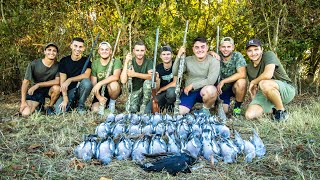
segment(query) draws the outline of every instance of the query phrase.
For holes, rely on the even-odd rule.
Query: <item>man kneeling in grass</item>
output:
[[[250,82],[249,87],[249,91],[252,101],[249,106],[245,114],[247,119],[252,119],[260,117],[264,113],[272,112],[275,120],[278,121],[284,120],[288,118],[288,114],[283,105],[290,102],[294,98],[295,94],[295,89],[290,78],[289,78],[280,61],[275,54],[271,51],[264,52],[260,41],[256,39],[251,39],[246,45],[247,54],[250,59],[252,63],[249,63],[247,67],[247,74]]]
[[[119,82],[122,66],[122,62],[118,59],[114,59],[114,62],[112,66],[111,71],[108,77],[107,76],[109,67],[111,63],[112,54],[111,45],[107,42],[101,42],[99,45],[98,51],[100,58],[95,60],[92,64],[91,81],[94,86],[92,90],[95,96],[91,108],[93,112],[98,112],[100,104],[105,106],[107,101],[109,100],[109,109],[113,114],[115,111],[115,105],[116,99],[120,96],[121,88]],[[103,97],[100,92],[104,84],[107,88]]]
[[[45,57],[42,59],[38,59],[33,61],[28,65],[22,85],[21,90],[21,99],[20,112],[24,117],[28,116],[34,112],[37,107],[40,107],[40,109],[44,106],[46,97],[50,97],[50,101],[47,110],[48,115],[53,113],[53,107],[52,107],[58,98],[60,94],[59,77],[58,68],[58,64],[56,61],[58,51],[58,47],[53,43],[48,43],[44,49],[44,53]],[[28,88],[31,80],[34,83],[32,87]]]

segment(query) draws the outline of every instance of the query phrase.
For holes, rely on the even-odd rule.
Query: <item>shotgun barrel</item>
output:
[[[218,107],[217,114],[221,121],[224,123],[226,122],[227,118],[223,108],[223,101],[221,100],[219,94],[218,97]],[[217,27],[217,31],[216,42],[217,40],[216,45],[216,52],[218,55],[219,49],[219,35],[220,29],[218,25]],[[218,80],[218,84],[219,84],[221,76],[220,71],[219,73]]]
[[[127,106],[126,107],[126,112],[129,113],[130,113],[129,110],[131,100],[130,97],[131,99],[132,87],[132,77],[128,77],[128,81],[127,85],[128,89],[128,101],[129,105]],[[132,41],[131,30],[132,26],[131,28],[131,22],[129,25],[129,51],[131,55],[132,51]],[[129,61],[127,68],[128,66],[128,69],[130,69],[132,65],[132,61],[133,60]]]
[[[157,112],[159,112],[158,99],[157,101],[156,95],[157,91],[156,82],[156,69],[157,53],[158,46],[159,32],[159,28],[157,28],[156,31],[156,37],[154,51],[153,67],[152,76],[152,80],[151,84],[152,82],[151,88],[152,86],[152,112],[153,114]]]

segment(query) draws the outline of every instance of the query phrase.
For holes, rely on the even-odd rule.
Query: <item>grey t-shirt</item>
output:
[[[55,77],[59,76],[58,69],[58,64],[57,62],[55,63],[50,67],[45,66],[42,61],[42,59],[38,59],[33,61],[32,61],[28,66],[25,73],[24,79],[29,80],[35,83],[43,82],[55,79]]]
[[[185,72],[186,70],[186,80],[185,87],[191,84],[193,84],[193,90],[197,90],[207,85],[214,85],[216,82],[218,78],[220,71],[220,62],[216,59],[213,57],[209,55],[206,56],[205,60],[201,61],[201,62],[197,60],[196,56],[192,55],[194,56],[189,56],[185,58],[184,70],[182,71]],[[176,61],[174,62],[173,69],[173,74],[176,76],[178,73],[179,66],[180,62],[180,58],[176,58]]]

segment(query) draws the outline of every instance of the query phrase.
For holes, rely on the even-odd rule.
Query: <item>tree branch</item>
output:
[[[6,23],[6,21],[3,8],[3,3],[4,5],[3,0],[1,0],[1,12],[2,18],[2,22]]]

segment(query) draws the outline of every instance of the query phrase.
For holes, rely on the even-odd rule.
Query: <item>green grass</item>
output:
[[[104,120],[91,113],[81,116],[76,113],[70,113],[58,116],[47,116],[39,114],[34,114],[28,118],[21,118],[15,114],[19,106],[19,99],[13,98],[0,105],[1,110],[0,133],[0,179],[98,179],[102,177],[116,179],[271,179],[320,179],[320,104],[318,98],[306,97],[299,97],[287,107],[291,115],[288,121],[279,123],[274,122],[267,116],[256,121],[234,120],[228,123],[229,127],[238,130],[246,140],[252,135],[251,128],[255,128],[260,135],[267,148],[266,158],[256,159],[251,163],[245,163],[240,155],[237,163],[231,164],[218,163],[212,169],[206,161],[200,160],[195,164],[191,174],[185,174],[181,173],[174,177],[169,175],[165,172],[157,173],[147,173],[130,161],[114,161],[106,166],[100,166],[97,161],[85,162],[77,161],[72,152],[75,146],[81,142],[83,134],[93,133],[96,126]]]

